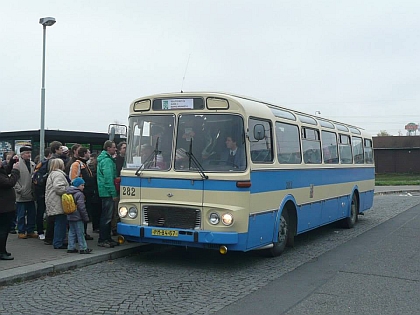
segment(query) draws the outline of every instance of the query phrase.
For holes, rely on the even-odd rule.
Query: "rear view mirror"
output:
[[[260,141],[258,140],[263,140],[265,137],[265,130],[263,125],[261,124],[256,124],[254,127],[253,135],[255,140]]]

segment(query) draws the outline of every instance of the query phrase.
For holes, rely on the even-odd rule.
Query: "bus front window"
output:
[[[175,156],[175,170],[183,171],[200,169],[202,167],[204,171],[242,171],[246,169],[245,137],[242,117],[238,115],[228,114],[187,114],[178,116],[178,123]],[[194,160],[194,157],[198,161],[199,166]]]
[[[171,165],[171,157],[173,138],[174,115],[149,115],[151,116],[131,117],[129,119],[129,136],[126,155],[126,168],[132,169],[136,169],[143,165],[144,165],[144,169],[165,170],[169,169]]]

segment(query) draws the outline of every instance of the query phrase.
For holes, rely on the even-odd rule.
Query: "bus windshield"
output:
[[[175,162],[174,166],[176,171],[183,171],[200,169],[203,171],[242,171],[246,169],[246,156],[244,130],[242,117],[238,115],[228,114],[184,114],[178,116],[178,122],[175,155]]]
[[[175,115],[143,115],[145,116],[129,117],[129,137],[126,155],[126,168],[138,168],[142,166],[145,169],[164,170],[168,170],[170,166],[173,138]]]
[[[175,115],[146,115],[129,118],[129,137],[126,158],[126,168],[132,169],[141,167],[145,170],[170,170],[173,164],[176,171],[216,171],[220,172],[229,171],[244,171],[246,167],[246,158],[244,124],[242,117],[234,114],[180,114],[178,118],[177,129],[174,131]],[[176,135],[175,150],[173,150],[174,134]]]

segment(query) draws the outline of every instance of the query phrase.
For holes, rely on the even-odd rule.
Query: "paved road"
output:
[[[416,215],[419,207],[406,211],[420,203],[419,193],[408,193],[376,196],[374,207],[362,216],[354,229],[347,230],[331,225],[297,237],[296,246],[280,257],[269,259],[262,257],[259,252],[243,253],[233,253],[223,256],[211,251],[166,247],[158,247],[154,250],[123,258],[93,265],[59,274],[4,287],[0,291],[0,314],[13,314],[44,313],[47,309],[53,314],[220,314],[276,314],[352,314],[357,308],[351,308],[359,299],[371,314],[411,314],[407,301],[418,288],[420,273],[415,254],[406,246],[394,247],[399,257],[410,257],[410,273],[399,272],[402,283],[390,277],[388,282],[374,275],[373,266],[380,266],[384,274],[387,265],[380,265],[388,261],[392,262],[392,267],[398,269],[407,261],[398,260],[383,239],[392,231],[405,240],[419,239],[420,231],[414,227],[409,229],[403,228],[404,215]],[[384,284],[396,283],[401,290],[392,300],[401,312],[386,312],[389,302],[382,305],[382,301],[390,297],[391,290],[385,294],[382,287],[373,283]],[[342,264],[349,261],[348,254],[357,263],[355,269],[344,269]],[[363,251],[364,247],[371,250],[373,245],[382,245],[382,251]],[[357,267],[365,267],[366,276]],[[350,246],[355,246],[355,251],[345,250]],[[346,284],[352,279],[352,288]],[[409,237],[404,238],[404,233],[408,233]]]

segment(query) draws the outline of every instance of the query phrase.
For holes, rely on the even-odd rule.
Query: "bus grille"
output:
[[[149,226],[164,227],[169,228],[192,229],[200,229],[201,225],[201,213],[199,209],[188,208],[182,207],[158,206],[143,206],[143,212],[145,223]]]

